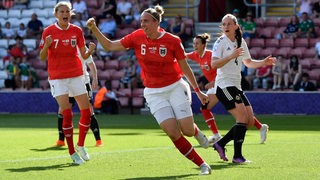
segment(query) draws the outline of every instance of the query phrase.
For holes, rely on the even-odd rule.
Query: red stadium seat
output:
[[[144,103],[145,105],[144,101],[145,101],[144,97],[133,97],[132,100],[132,106],[138,108],[144,107]]]
[[[274,27],[270,27],[266,28],[257,28],[257,34],[258,36],[256,37],[261,38],[273,38],[272,35],[273,35],[272,33],[274,29]]]
[[[252,40],[251,38],[250,45],[252,47],[258,47],[265,48],[265,39],[261,38],[253,38]]]
[[[114,71],[111,75],[110,73],[111,77],[110,75],[111,79],[112,80],[120,80],[124,75],[125,71],[121,70],[117,71]]]
[[[119,61],[117,60],[108,60],[110,61],[106,61],[104,64],[104,68],[107,69],[111,69],[118,70],[119,68]]]
[[[111,87],[114,91],[115,90],[119,89],[120,85],[120,81],[118,80],[111,80]]]
[[[304,70],[309,70],[311,66],[311,63],[309,59],[300,59],[300,61],[299,62]]]
[[[309,39],[305,38],[296,38],[294,41],[294,46],[297,47],[303,47],[308,48],[309,46]]]
[[[257,27],[264,27],[264,19],[262,18],[255,18],[254,21],[255,22]]]
[[[307,48],[299,47],[297,48],[291,49],[288,51],[288,55],[289,57],[293,55],[295,55],[299,58],[302,58],[303,57],[303,53],[306,49]]]
[[[302,58],[315,58],[316,57],[316,53],[314,48],[308,48],[307,50],[306,48],[302,55]]]
[[[107,70],[99,70],[97,74],[99,80],[110,80],[110,76],[111,76],[109,71]]]
[[[310,48],[314,48],[317,42],[320,42],[320,38],[311,38],[309,41],[309,46]]]
[[[279,19],[275,17],[267,17],[264,21],[264,27],[278,27],[279,23]]]
[[[135,97],[143,97],[144,88],[134,88],[132,91],[132,96]]]
[[[121,107],[129,107],[129,97],[118,97],[118,99],[120,103]]]
[[[266,39],[265,42],[265,46],[268,47],[273,47],[278,48],[280,44],[278,39],[270,38],[272,39]]]
[[[274,55],[278,56],[279,55],[283,56],[283,58],[288,58],[288,52],[291,48],[286,47],[283,47],[276,49],[274,53]]]
[[[280,28],[281,27],[286,27],[290,22],[290,17],[281,17],[278,24]]]
[[[94,61],[96,66],[97,70],[104,70],[105,69],[104,65],[105,67],[104,62],[105,61],[100,60],[96,60]]]
[[[291,38],[283,38],[285,39],[280,39],[280,47],[288,47],[293,48],[294,46],[294,40]]]

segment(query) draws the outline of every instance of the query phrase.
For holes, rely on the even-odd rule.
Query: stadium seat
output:
[[[46,70],[47,68],[47,62],[46,61],[42,61],[38,59],[36,60],[34,60],[32,64],[33,67],[37,70]]]
[[[48,13],[52,13],[52,9],[51,11],[49,11],[46,9],[36,9],[35,12],[36,13],[38,18],[45,18],[45,19],[49,18],[49,17]]]
[[[4,18],[5,19],[9,18],[8,17],[8,11],[6,10],[0,10],[0,17]]]
[[[104,69],[111,69],[118,70],[119,68],[119,61],[117,60],[109,60],[105,62],[104,65]]]
[[[251,46],[251,39],[250,38],[246,38],[245,41],[247,45],[247,46],[250,50]]]
[[[123,77],[125,72],[122,70],[118,70],[120,71],[115,71],[110,75],[112,80],[119,80]]]
[[[0,48],[4,48],[7,49],[8,47],[8,40],[6,39],[0,39]]]
[[[100,60],[94,60],[94,62],[98,71],[101,71],[105,69],[105,68],[104,65],[105,67],[104,61]]]
[[[314,60],[310,61],[311,65],[310,63],[310,67],[313,71],[315,69],[320,70],[320,61],[317,59],[312,59]]]
[[[24,39],[23,42],[23,44],[27,46],[28,50],[30,49],[31,50],[35,49],[37,46],[37,42],[36,41],[38,40],[34,39]]]
[[[2,58],[8,55],[7,50],[6,48],[0,48],[0,58]]]
[[[111,88],[115,90],[118,90],[120,86],[120,81],[118,80],[111,80]]]
[[[309,46],[310,48],[314,48],[316,43],[319,42],[320,42],[320,37],[318,38],[313,38],[309,39]]]
[[[250,45],[252,47],[258,47],[265,48],[265,39],[261,38],[253,38],[252,40],[251,38]]]
[[[50,8],[52,10],[48,13],[52,12],[52,11],[55,6],[57,1],[55,0],[46,0],[44,4],[43,3],[43,8],[48,9]]]
[[[12,18],[16,18],[20,19],[21,17],[21,10],[19,9],[9,9],[8,12],[8,19],[9,17]]]
[[[306,70],[310,70],[311,65],[311,61],[308,59],[300,59],[299,63],[301,64],[302,68],[302,69]]]
[[[299,48],[294,48],[289,50],[288,53],[289,58],[290,56],[295,55],[299,58],[302,58],[303,56],[303,52],[307,49],[303,47],[297,47]]]
[[[313,69],[309,71],[308,70],[309,77],[310,75],[310,80],[318,80],[316,81],[320,80],[320,69]]]
[[[296,38],[294,41],[294,47],[303,47],[308,48],[309,46],[309,39],[305,38]]]
[[[275,17],[268,17],[264,20],[263,25],[265,27],[278,27],[279,23],[279,19]]]
[[[44,4],[42,0],[31,0],[29,3],[29,9],[40,9],[38,8],[42,9],[44,6]]]
[[[145,88],[134,88],[132,91],[132,96],[135,97],[143,97],[144,89]]]
[[[277,48],[267,47],[269,48],[263,49],[261,50],[259,54],[258,53],[259,58],[264,58],[270,55],[273,55],[275,51]]]
[[[279,40],[277,39],[272,38],[270,39],[266,39],[265,42],[265,46],[268,47],[273,47],[278,48],[280,44],[279,45]]]
[[[110,72],[106,70],[98,70],[97,75],[99,80],[110,80]]]
[[[255,22],[257,27],[264,27],[264,19],[262,18],[255,18],[254,21]]]
[[[48,72],[45,70],[37,70],[36,73],[39,80],[48,80]]]
[[[112,55],[113,60],[114,59],[118,59],[119,57],[127,54],[127,51],[123,50],[124,51],[114,51]]]
[[[286,47],[283,47],[279,48],[274,51],[274,55],[278,56],[279,55],[283,56],[283,58],[288,58],[288,52],[291,48]]]
[[[251,49],[250,47],[250,51],[249,49],[251,57],[255,59],[258,59],[260,55],[259,54],[262,49],[261,47],[252,47]]]
[[[305,49],[305,50],[302,55],[302,58],[315,58],[316,57],[316,53],[314,48],[309,48]]]
[[[285,39],[280,39],[279,43],[280,41],[280,47],[288,47],[293,48],[294,46],[294,40],[291,38],[283,38]]]
[[[39,80],[39,87],[43,89],[44,90],[50,89],[49,88],[50,86],[48,80]]]
[[[257,37],[260,38],[273,38],[272,35],[273,35],[272,33],[274,29],[274,27],[270,27],[266,28],[257,28],[256,33],[257,31]]]
[[[23,9],[21,13],[21,18],[29,18],[30,21],[31,19],[31,15],[36,11],[33,9]]]
[[[119,89],[118,90],[119,96],[122,97],[132,97],[132,90],[128,88],[121,88]]]
[[[132,100],[132,106],[138,108],[144,107],[145,103],[145,101],[144,97],[133,97]]]
[[[118,99],[120,103],[121,107],[129,107],[129,97],[118,97]]]
[[[9,21],[11,25],[12,30],[13,29],[17,29],[19,27],[20,23],[20,22],[19,18],[13,17],[9,17],[7,21]]]
[[[88,8],[94,8],[99,9],[99,4],[98,0],[85,0],[86,4]]]
[[[286,27],[290,22],[290,17],[281,17],[279,20],[279,24],[278,22],[279,27]]]

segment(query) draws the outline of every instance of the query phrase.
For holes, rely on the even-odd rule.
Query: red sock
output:
[[[182,136],[177,140],[173,142],[175,146],[180,152],[182,154],[190,160],[194,162],[196,165],[200,166],[204,161],[193,148],[193,147],[184,136],[180,135]]]
[[[213,133],[214,134],[218,133],[218,129],[213,115],[211,111],[212,110],[206,109],[205,109],[201,110],[201,111],[207,125]]]
[[[76,145],[80,146],[84,146],[84,143],[86,135],[90,127],[91,117],[91,113],[89,108],[87,109],[81,110],[80,112],[81,116],[79,122],[79,133],[78,144]]]
[[[256,117],[255,116],[253,117],[254,121],[254,126],[259,130],[262,126],[262,125]]]
[[[62,112],[63,116],[63,132],[66,139],[67,144],[68,146],[69,154],[71,155],[75,152],[73,140],[73,127],[72,118],[73,116],[72,111],[71,109],[67,109]]]

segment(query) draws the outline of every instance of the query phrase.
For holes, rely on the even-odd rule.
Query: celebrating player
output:
[[[81,28],[70,23],[72,13],[71,8],[71,3],[63,1],[56,4],[54,8],[54,14],[57,20],[57,22],[47,27],[43,32],[40,45],[40,59],[44,60],[48,59],[48,67],[49,81],[52,95],[56,100],[60,108],[64,118],[62,127],[67,143],[70,155],[75,164],[83,164],[85,160],[90,160],[89,156],[85,149],[84,144],[87,132],[90,126],[90,117],[91,115],[89,98],[86,90],[83,73],[82,64],[78,56],[77,49],[78,48],[83,59],[88,59],[95,48],[95,43],[90,43],[88,51],[86,49],[84,36]],[[79,132],[79,137],[76,147],[74,147],[73,138],[73,127],[72,118],[73,116],[69,101],[69,96],[74,97],[80,109]],[[79,156],[75,149],[81,154]]]
[[[203,104],[207,102],[208,98],[205,94],[200,91],[194,76],[187,62],[184,50],[180,38],[162,30],[159,26],[162,18],[163,10],[162,6],[157,5],[153,8],[148,8],[142,12],[140,21],[141,25],[141,29],[135,31],[119,40],[112,41],[104,36],[97,27],[93,18],[91,18],[87,21],[87,25],[105,49],[109,51],[124,50],[129,48],[133,48],[136,56],[141,67],[141,72],[145,88],[144,92],[144,96],[153,115],[162,129],[169,137],[180,152],[186,157],[200,167],[201,170],[200,175],[206,175],[211,173],[211,168],[198,154],[189,142],[183,135],[190,136],[195,136],[202,146],[208,147],[208,140],[194,123],[193,116],[190,104],[191,102],[191,94],[189,84],[182,79],[183,74],[187,78],[197,94],[200,100]]]

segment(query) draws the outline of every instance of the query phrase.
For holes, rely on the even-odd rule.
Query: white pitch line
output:
[[[146,148],[131,149],[119,150],[103,152],[100,152],[90,153],[90,155],[112,154],[121,153],[126,153],[142,151],[146,151],[161,150],[173,149],[174,147],[170,146],[172,147],[167,146],[169,147],[164,147]],[[1,160],[0,163],[9,163],[22,162],[39,161],[43,161],[53,159],[61,159],[69,157],[70,156],[52,156],[54,157],[38,158],[28,158],[24,159],[10,160]]]

